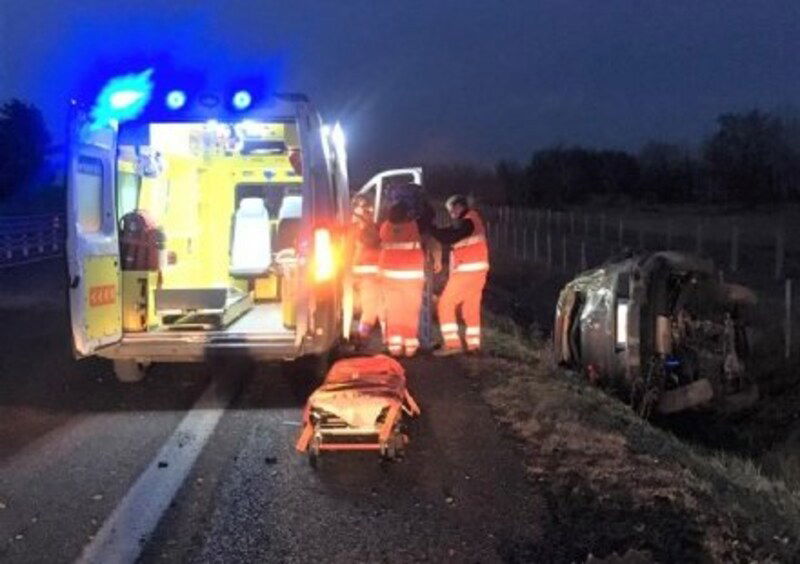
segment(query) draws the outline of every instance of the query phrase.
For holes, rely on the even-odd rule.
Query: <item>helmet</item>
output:
[[[455,194],[446,199],[445,206],[448,211],[452,210],[454,206],[459,205],[469,208],[468,201],[466,197],[460,194]]]

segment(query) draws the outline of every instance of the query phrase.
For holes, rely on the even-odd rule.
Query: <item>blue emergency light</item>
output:
[[[181,90],[173,90],[168,93],[166,97],[165,102],[168,108],[172,110],[179,110],[185,105],[187,98],[186,94]]]
[[[238,90],[234,95],[232,99],[232,103],[234,108],[238,110],[243,110],[249,107],[252,101],[252,98],[249,92],[245,90]]]
[[[92,128],[97,129],[108,126],[113,123],[119,123],[134,119],[142,113],[150,100],[153,89],[153,84],[150,78],[154,69],[148,69],[142,72],[115,77],[108,81],[99,94],[91,113],[93,121]]]

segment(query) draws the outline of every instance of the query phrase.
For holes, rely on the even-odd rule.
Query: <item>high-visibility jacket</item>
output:
[[[421,245],[421,239],[415,220],[396,224],[386,221],[381,227],[380,232],[381,248],[379,258],[379,263],[381,274],[384,278],[398,280],[419,280],[424,279],[424,256]]]
[[[380,248],[376,246],[365,244],[360,237],[363,229],[367,229],[367,227],[355,227],[355,240],[353,262],[353,274],[357,276],[374,275],[379,274],[379,268]]]
[[[472,235],[458,241],[452,245],[450,266],[451,272],[484,272],[489,270],[488,249],[484,224],[477,212],[472,209],[465,214],[464,219],[470,220],[474,227]]]

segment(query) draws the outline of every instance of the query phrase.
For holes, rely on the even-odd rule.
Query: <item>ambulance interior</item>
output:
[[[302,178],[298,132],[295,123],[242,122],[229,124],[212,121],[196,123],[149,123],[121,135],[118,154],[117,201],[122,266],[123,328],[126,333],[171,331],[219,331],[236,334],[293,335],[295,322],[296,248],[302,213]],[[152,243],[157,241],[157,266],[140,259],[142,247]],[[140,226],[144,223],[156,237],[147,237]]]

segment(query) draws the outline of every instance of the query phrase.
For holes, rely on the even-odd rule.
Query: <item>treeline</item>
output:
[[[46,152],[50,143],[50,137],[41,113],[37,108],[16,99],[13,99],[0,105],[0,202],[22,194],[34,184],[42,181]]]
[[[675,144],[650,142],[637,154],[621,151],[558,146],[535,152],[527,164],[501,160],[494,169],[506,204],[531,206],[538,205],[555,206],[594,203],[712,203],[732,205],[750,205],[800,200],[800,119],[780,117],[764,112],[722,114],[717,120],[715,132],[704,141],[697,152]],[[492,187],[474,195],[492,202],[498,202],[497,187]]]

